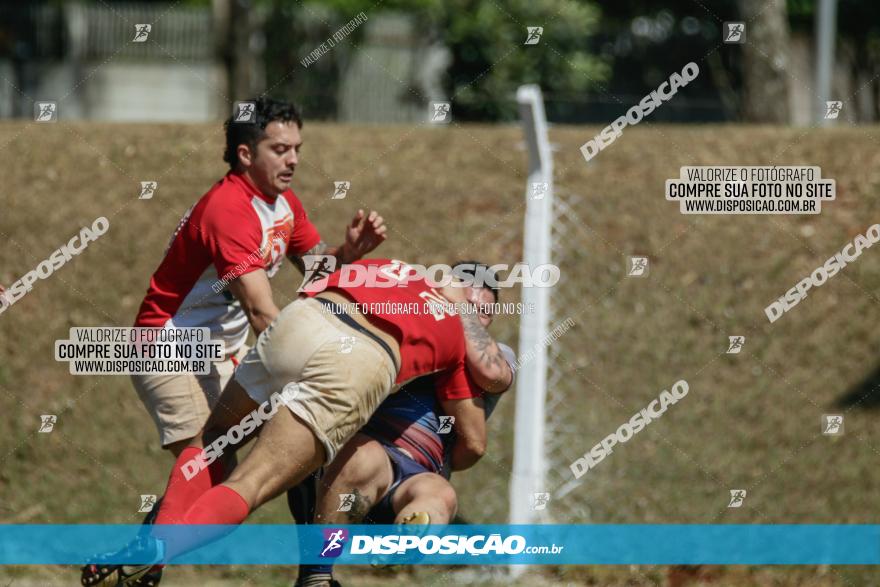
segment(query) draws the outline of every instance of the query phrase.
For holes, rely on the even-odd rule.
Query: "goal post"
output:
[[[521,314],[519,334],[519,365],[516,390],[513,467],[510,485],[510,524],[527,524],[545,521],[546,508],[535,508],[535,493],[546,493],[545,414],[548,355],[546,341],[549,334],[550,313],[548,288],[524,287],[522,291],[522,302],[526,308],[534,308],[534,312]],[[524,225],[524,262],[531,268],[551,263],[551,226],[553,211],[553,164],[541,89],[536,85],[524,85],[517,89],[517,101],[524,132],[528,156],[528,178],[525,192],[526,210]]]

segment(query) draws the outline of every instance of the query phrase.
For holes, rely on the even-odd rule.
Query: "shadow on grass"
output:
[[[859,383],[854,386],[835,402],[835,407],[844,408],[857,408],[871,410],[875,410],[880,409],[880,366],[877,366],[872,372]]]

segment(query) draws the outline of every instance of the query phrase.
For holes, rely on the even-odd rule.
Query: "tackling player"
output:
[[[206,541],[205,536],[171,540],[163,524],[229,525],[242,523],[254,509],[295,485],[323,464],[330,464],[337,453],[365,423],[394,387],[420,376],[434,373],[436,390],[444,412],[456,418],[459,439],[454,450],[467,463],[469,446],[486,446],[483,410],[472,410],[482,392],[466,375],[464,333],[460,319],[441,306],[414,314],[376,312],[366,313],[358,308],[445,302],[444,298],[421,278],[410,278],[411,269],[403,262],[379,259],[355,262],[366,267],[375,266],[395,287],[342,286],[338,270],[327,278],[326,291],[290,303],[260,336],[255,347],[248,352],[210,416],[204,430],[182,451],[172,471],[150,540],[138,539],[130,550],[147,565],[113,568],[119,580],[129,585],[145,574],[153,564],[170,559]],[[221,457],[207,464],[205,447],[241,423],[246,416],[278,400],[280,393],[294,392],[296,397],[264,424],[251,452],[223,483],[231,447]],[[193,475],[185,474],[192,460],[206,463]],[[340,345],[348,348],[343,358]],[[467,431],[476,430],[472,438]]]
[[[317,482],[316,475],[288,493],[289,498],[299,497],[295,513],[299,523],[340,524],[374,523],[379,524],[448,524],[458,510],[456,493],[449,481],[450,470],[460,470],[474,463],[450,449],[459,431],[457,426],[442,415],[431,377],[423,377],[407,385],[384,401],[363,429],[347,444]],[[461,314],[466,336],[468,373],[492,390],[491,395],[484,395],[487,418],[503,391],[512,385],[515,356],[511,348],[494,342],[486,330],[493,321],[492,303],[498,301],[498,289],[486,287],[447,288],[442,292],[451,302],[469,302],[479,312]],[[332,578],[332,565],[301,565],[296,587],[327,587],[340,585]],[[469,447],[479,459],[485,447],[475,447]],[[499,355],[504,359],[500,366],[491,358]]]

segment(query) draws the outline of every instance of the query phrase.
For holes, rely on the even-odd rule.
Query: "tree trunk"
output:
[[[746,37],[743,52],[744,93],[742,119],[749,122],[790,123],[789,84],[787,70],[789,63],[789,38],[790,34],[785,0],[738,0],[741,15],[746,23]]]
[[[254,32],[255,24],[253,16],[254,9],[252,0],[213,0],[214,19],[218,44],[217,49],[227,71],[227,89],[230,111],[232,107],[232,102],[253,99],[264,82],[260,78],[261,66],[258,60],[260,56],[256,54],[250,38]]]

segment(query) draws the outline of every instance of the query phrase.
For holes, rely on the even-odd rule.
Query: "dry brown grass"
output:
[[[599,523],[795,523],[874,523],[880,476],[876,398],[847,409],[834,404],[878,368],[880,251],[872,249],[774,324],[767,323],[762,309],[880,217],[880,159],[875,128],[819,131],[760,127],[678,127],[644,125],[628,131],[588,167],[577,150],[598,128],[554,128],[558,187],[582,197],[578,207],[587,237],[570,244],[561,266],[572,287],[558,317],[573,316],[578,326],[563,337],[567,399],[553,410],[567,426],[553,480],[566,479],[566,466],[680,377],[690,381],[690,396],[592,471],[563,502],[550,505],[560,522],[578,521],[569,512],[577,509]],[[154,429],[125,377],[72,377],[53,357],[53,343],[73,326],[129,325],[178,218],[222,173],[220,126],[80,124],[41,125],[0,122],[0,143],[9,163],[0,195],[0,283],[11,284],[99,215],[111,219],[110,232],[0,316],[0,401],[3,425],[0,520],[7,522],[136,522],[139,493],[162,493],[170,460],[157,449]],[[518,127],[467,126],[441,129],[323,125],[305,126],[306,143],[294,185],[328,242],[341,240],[343,224],[357,206],[379,208],[390,225],[391,237],[381,253],[427,264],[468,257],[513,263],[521,258],[525,156]],[[663,182],[684,165],[816,165],[837,181],[838,197],[816,217],[731,216],[685,217],[663,197]],[[493,424],[490,458],[458,479],[464,515],[479,520],[482,502],[507,503],[513,397],[505,399]],[[868,570],[811,568],[789,571],[774,569],[723,569],[712,585],[851,585],[872,583]],[[563,569],[542,579],[552,583],[653,584],[665,581],[663,568],[638,569]],[[623,278],[624,256],[643,252],[651,257],[651,275],[643,280]],[[821,413],[846,411],[846,435],[835,440],[818,434]],[[287,267],[275,281],[277,302],[288,301],[300,279]],[[750,488],[744,508],[726,509],[728,488]],[[747,342],[741,355],[724,356],[728,334],[746,334]],[[285,507],[278,502],[257,514],[256,521],[286,521]],[[497,325],[498,338],[515,344],[518,322],[510,317]],[[39,414],[59,414],[55,433],[36,434]],[[160,181],[153,200],[137,201],[140,180]],[[333,180],[352,181],[348,199],[330,201]],[[281,585],[283,574],[258,575]],[[368,585],[349,571],[349,583]]]

